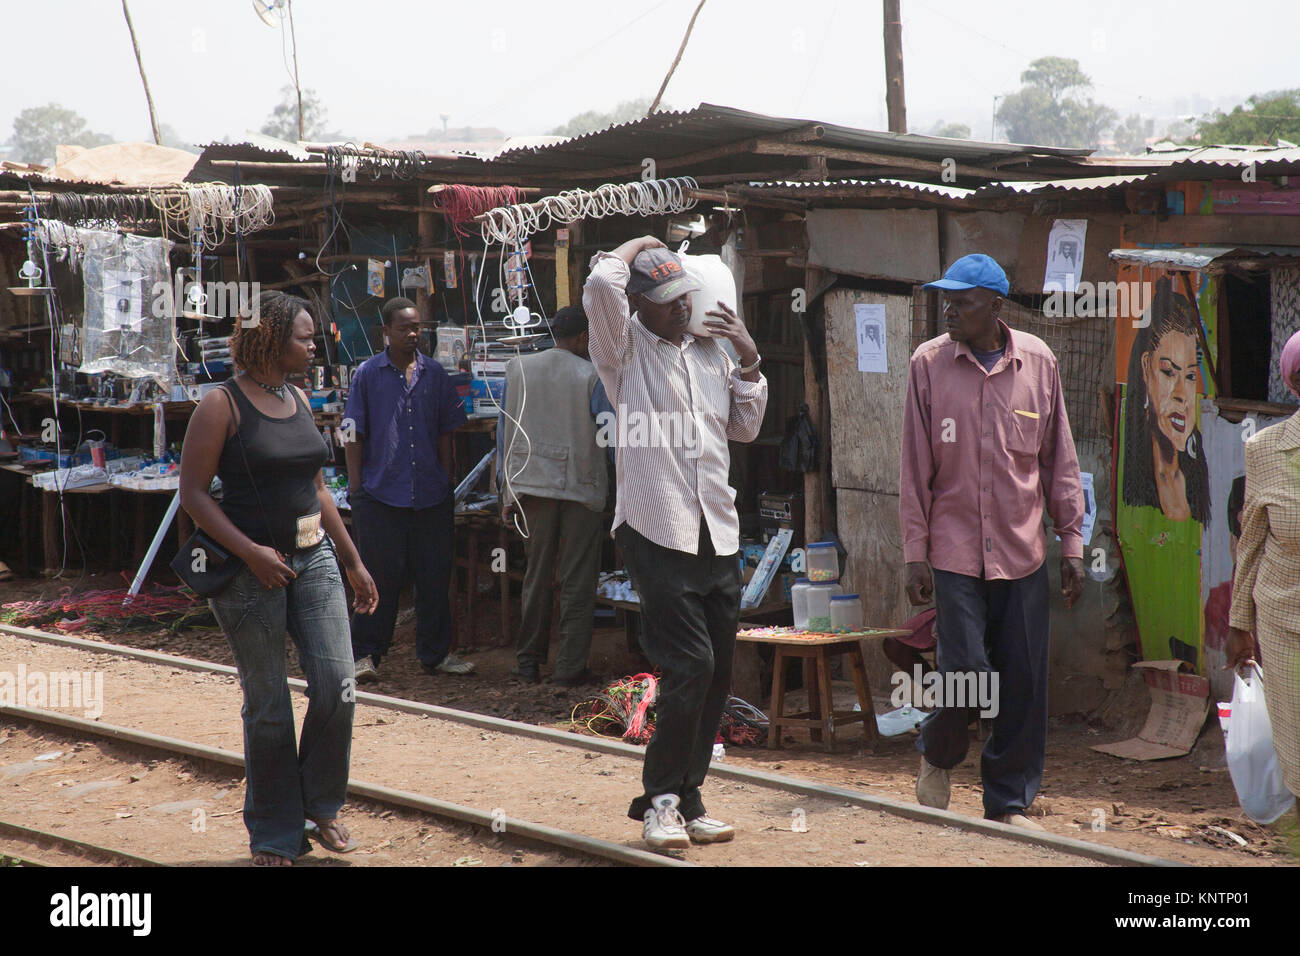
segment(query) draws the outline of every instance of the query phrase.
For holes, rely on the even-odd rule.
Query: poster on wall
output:
[[[1048,293],[1061,290],[1072,292],[1078,288],[1082,273],[1087,225],[1087,220],[1056,219],[1053,223],[1049,234],[1043,292]]]
[[[886,334],[886,310],[883,304],[856,303],[854,309],[858,355],[858,370],[864,372],[887,373]]]
[[[1213,522],[1210,484],[1211,458],[1201,432],[1201,399],[1194,305],[1164,277],[1156,282],[1147,324],[1138,329],[1128,356],[1127,384],[1122,387],[1117,485],[1116,529],[1120,539],[1144,660],[1184,660],[1199,674],[1206,675],[1202,604],[1201,555],[1203,535]]]

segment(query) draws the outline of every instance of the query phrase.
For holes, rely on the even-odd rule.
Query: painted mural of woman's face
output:
[[[1178,452],[1184,451],[1194,423],[1197,368],[1197,355],[1195,338],[1190,334],[1171,330],[1158,341],[1155,349],[1142,356],[1144,380],[1149,401],[1159,430]]]

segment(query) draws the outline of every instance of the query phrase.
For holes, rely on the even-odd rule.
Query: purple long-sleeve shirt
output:
[[[947,334],[920,345],[910,361],[901,450],[900,517],[905,562],[929,562],[933,568],[988,579],[1017,579],[1033,573],[1044,561],[1046,544],[1042,518],[1044,503],[1052,517],[1064,557],[1082,557],[1081,530],[1085,507],[1076,452],[1069,425],[1056,358],[1042,340],[1000,324],[1006,335],[1006,353],[986,372],[966,344],[954,342]]]
[[[438,457],[438,437],[462,426],[467,420],[462,402],[451,379],[439,363],[418,352],[415,370],[408,386],[404,372],[391,363],[386,349],[369,359],[355,372],[344,416],[355,424],[356,436],[362,440],[362,488],[374,498],[390,506],[420,509],[440,504],[450,492],[449,478]]]

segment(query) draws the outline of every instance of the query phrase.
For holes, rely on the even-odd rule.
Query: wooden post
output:
[[[886,93],[889,131],[896,133],[907,133],[904,89],[903,56],[901,33],[901,0],[883,0],[884,26],[884,45],[886,80]]]
[[[570,230],[565,227],[557,227],[555,241],[555,290],[556,296],[555,311],[570,305],[572,301],[569,274],[570,257],[569,253],[570,241]]]
[[[134,30],[126,0],[122,0],[122,6],[130,35],[148,106],[152,131],[155,143],[162,146],[158,123],[153,102],[144,70],[140,51]]]

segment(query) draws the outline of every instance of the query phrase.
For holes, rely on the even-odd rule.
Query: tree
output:
[[[1131,156],[1139,155],[1145,152],[1147,142],[1154,134],[1154,119],[1145,119],[1137,114],[1130,114],[1123,122],[1116,126],[1113,137],[1116,150],[1121,154]]]
[[[1300,142],[1300,89],[1290,89],[1254,95],[1225,115],[1220,109],[1197,122],[1197,134],[1202,144],[1272,145],[1280,138],[1293,142]]]
[[[925,135],[950,138],[965,139],[970,139],[972,134],[971,127],[967,124],[938,120],[931,128],[926,131]]]
[[[15,160],[52,166],[57,145],[99,146],[113,141],[112,137],[89,130],[85,119],[74,111],[53,103],[40,107],[31,107],[20,112],[14,119],[11,142],[15,150]]]
[[[170,124],[164,122],[159,124],[159,131],[163,146],[174,148],[197,154],[200,152],[193,143],[184,140]]]
[[[563,125],[549,131],[550,135],[574,137],[597,131],[612,125],[634,121],[645,117],[651,102],[649,98],[641,98],[633,100],[620,102],[612,111],[604,112],[591,110],[575,115]],[[670,111],[671,106],[661,103],[657,112]]]
[[[1084,95],[1092,85],[1089,77],[1081,71],[1077,60],[1057,57],[1043,57],[1033,61],[1021,75],[1022,89],[1005,96],[996,113],[996,119],[1012,141],[1029,144],[1097,148],[1106,131],[1116,124],[1118,113]]]
[[[293,142],[299,141],[298,124],[298,103],[297,94],[293,86],[283,86],[281,90],[281,101],[277,104],[260,129],[262,134]],[[314,90],[305,88],[302,92],[303,137],[306,141],[324,137],[327,123],[327,111]]]

